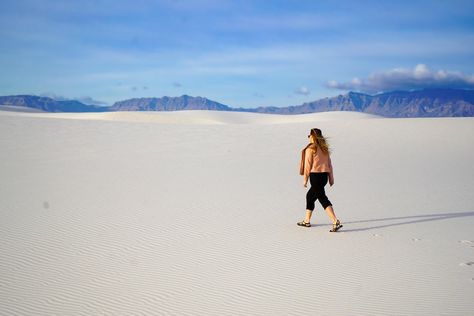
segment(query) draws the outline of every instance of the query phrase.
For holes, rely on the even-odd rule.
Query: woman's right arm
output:
[[[330,169],[329,176],[329,183],[331,187],[334,183],[334,176],[332,164],[330,156],[329,158],[329,165]]]

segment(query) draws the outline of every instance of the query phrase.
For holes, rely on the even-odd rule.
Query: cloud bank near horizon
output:
[[[76,97],[70,98],[50,92],[43,92],[38,95],[38,96],[51,98],[57,101],[78,101],[84,104],[91,105],[97,105],[106,106],[110,105],[108,103],[103,101],[97,100],[89,96]],[[31,93],[31,95],[36,95],[33,93]]]
[[[459,71],[437,70],[433,70],[424,64],[418,64],[412,69],[402,68],[398,68],[382,72],[373,73],[366,78],[354,78],[348,82],[344,82],[330,81],[326,83],[326,87],[334,89],[345,90],[351,90],[368,93],[378,93],[399,90],[413,90],[429,88],[445,88],[468,89],[474,89],[474,75],[467,75]]]

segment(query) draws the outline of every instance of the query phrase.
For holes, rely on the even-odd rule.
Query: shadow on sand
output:
[[[461,212],[453,213],[435,214],[419,215],[411,216],[397,217],[393,217],[377,219],[363,220],[357,221],[343,222],[344,228],[340,231],[349,232],[353,232],[364,231],[389,227],[413,224],[450,219],[466,217],[474,216],[474,211],[468,212]],[[382,222],[381,224],[365,228],[347,229],[351,226],[348,224],[369,223],[375,223],[377,222]],[[389,221],[401,221],[403,222],[389,223],[383,223]]]

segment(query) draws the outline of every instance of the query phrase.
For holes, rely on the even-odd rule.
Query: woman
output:
[[[343,227],[335,214],[331,203],[325,193],[324,187],[328,181],[331,187],[334,183],[334,179],[328,144],[320,129],[313,128],[308,136],[310,143],[303,150],[301,154],[300,169],[300,175],[304,176],[303,186],[307,187],[308,178],[310,180],[311,186],[306,196],[306,215],[305,220],[297,223],[298,226],[311,227],[310,221],[315,205],[315,201],[318,200],[332,221],[333,226],[330,232],[336,232]]]

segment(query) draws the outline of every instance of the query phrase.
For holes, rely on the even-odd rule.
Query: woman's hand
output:
[[[307,183],[303,183],[303,185],[306,189],[307,187]]]

